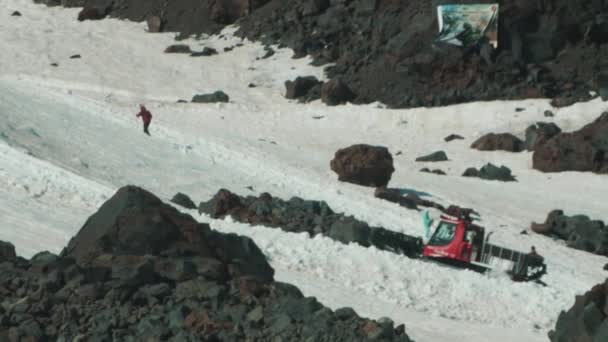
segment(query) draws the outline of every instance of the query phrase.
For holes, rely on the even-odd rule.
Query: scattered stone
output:
[[[447,154],[443,151],[437,151],[428,155],[416,158],[417,163],[418,162],[435,162],[448,161],[448,159]]]
[[[274,55],[275,53],[275,52],[271,47],[267,46],[265,46],[264,49],[267,52],[260,58],[262,59],[266,59]]]
[[[502,133],[500,134],[490,133],[483,136],[471,144],[471,148],[476,149],[482,151],[495,151],[500,150],[512,152],[519,152],[523,151],[524,147],[524,142],[520,139],[513,135],[509,133]]]
[[[58,67],[59,66],[58,63],[51,63],[50,65],[54,67]]]
[[[554,113],[553,112],[549,110],[545,110],[544,115],[546,117],[554,117]]]
[[[229,96],[222,91],[218,90],[213,93],[207,94],[201,94],[193,96],[191,102],[196,103],[216,103],[220,102],[225,103],[229,102]]]
[[[324,116],[322,115],[318,116],[313,116],[312,118],[316,120],[318,120],[324,118]]]
[[[248,86],[248,88],[256,88],[256,85],[253,83],[249,83]]]
[[[432,170],[428,168],[424,168],[420,169],[420,172],[431,173],[439,175],[445,175],[447,174],[443,171],[439,169],[436,169]]]
[[[166,53],[179,53],[188,54],[192,53],[192,52],[189,46],[184,44],[174,44],[169,46],[163,51]]]
[[[12,12],[11,16],[21,16],[21,13],[19,11],[16,11]]]
[[[68,58],[73,59],[80,59],[81,57],[81,55],[77,54],[73,55],[72,55]]]
[[[514,110],[517,112],[521,112],[525,111],[525,108],[518,107]]]
[[[188,101],[183,99],[179,99],[178,101],[177,99],[177,103],[188,103]]]
[[[233,50],[234,48],[234,46],[230,46],[228,47],[224,47],[223,51],[225,52],[229,52]]]
[[[462,176],[467,177],[474,177],[483,179],[488,180],[497,180],[506,182],[511,181],[516,181],[515,177],[511,174],[511,170],[505,166],[498,167],[490,163],[488,163],[479,170],[473,168],[469,168],[464,172]]]
[[[464,140],[464,137],[461,136],[456,134],[450,134],[450,135],[444,138],[445,143],[446,142],[450,142],[454,140]]]
[[[192,57],[208,56],[217,55],[218,53],[216,49],[208,47],[204,47],[202,51],[198,52],[193,52],[189,55]]]
[[[359,144],[338,150],[330,164],[331,169],[339,176],[338,180],[364,186],[379,187],[387,185],[394,171],[393,160],[392,156],[386,147],[362,144]]]

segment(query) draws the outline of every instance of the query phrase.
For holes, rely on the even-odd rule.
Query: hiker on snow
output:
[[[142,117],[143,125],[143,129],[146,134],[150,135],[148,128],[151,122],[152,116],[152,114],[146,109],[144,105],[140,104],[140,112],[135,116],[138,117]]]

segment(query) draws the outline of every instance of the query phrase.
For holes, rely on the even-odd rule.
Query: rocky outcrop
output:
[[[591,220],[588,216],[582,215],[566,216],[562,210],[555,210],[549,213],[544,223],[532,223],[531,228],[536,233],[553,236],[566,241],[567,246],[592,253],[608,256],[608,228],[602,221],[596,220]]]
[[[155,341],[164,340],[197,341],[298,340],[321,341],[362,341],[381,336],[386,341],[410,342],[403,325],[396,327],[389,320],[377,321],[361,318],[351,309],[345,308],[332,312],[313,297],[306,297],[293,285],[274,281],[272,269],[259,249],[250,239],[232,234],[218,233],[162,202],[156,196],[139,188],[129,186],[121,189],[91,217],[59,256],[44,251],[27,260],[2,252],[0,267],[0,341],[72,341],[76,340]],[[0,243],[0,249],[4,250],[5,243]]]
[[[575,132],[561,133],[536,148],[533,155],[533,168],[545,172],[578,171],[585,171],[605,174],[608,173],[608,112],[604,112],[598,119]]]
[[[182,37],[202,33],[217,33],[225,26],[238,22],[240,28],[237,34],[252,40],[261,40],[264,45],[280,44],[295,49],[294,57],[312,56],[314,65],[332,64],[326,70],[330,79],[340,78],[350,89],[353,103],[381,102],[395,108],[444,105],[480,100],[553,97],[555,107],[592,99],[588,91],[593,90],[604,96],[607,88],[600,72],[608,58],[606,18],[608,3],[593,0],[588,6],[575,6],[571,0],[554,0],[549,6],[543,0],[506,0],[500,3],[498,20],[498,50],[486,43],[464,48],[436,42],[437,32],[436,4],[423,1],[218,0],[180,1],[167,6],[164,0],[35,0],[52,5],[113,5],[109,15],[141,22],[153,14],[164,21],[163,30],[181,32]],[[476,3],[471,0],[460,3]]]
[[[499,150],[511,152],[520,152],[524,150],[524,142],[520,139],[512,134],[508,133],[503,133],[497,134],[493,133],[489,133],[481,137],[472,144],[470,148],[476,149],[482,151],[497,151]]]
[[[511,170],[505,166],[498,167],[490,163],[488,163],[478,170],[474,168],[469,168],[464,172],[462,176],[467,177],[474,177],[483,179],[488,180],[497,180],[506,182],[509,181],[516,181],[515,177],[511,174]]]
[[[362,144],[359,144],[338,150],[335,154],[334,158],[330,163],[331,170],[338,174],[338,180],[365,186],[378,187],[386,186],[390,180],[393,172],[394,172],[393,159],[391,154],[386,147]]]
[[[380,249],[413,257],[418,256],[421,251],[421,241],[417,238],[388,230],[382,227],[372,227],[367,224],[352,217],[336,213],[323,201],[305,200],[297,197],[293,197],[287,201],[276,198],[265,192],[258,197],[251,196],[242,197],[222,188],[213,198],[206,202],[201,202],[199,206],[199,212],[204,213],[214,218],[222,218],[229,216],[240,222],[276,228],[289,232],[301,233],[306,232],[310,237],[321,234],[343,243],[355,243],[366,247],[373,246]]]
[[[597,285],[583,295],[576,296],[574,304],[568,311],[562,311],[559,315],[554,330],[550,331],[548,335],[551,342],[569,342],[588,341],[593,342],[608,341],[608,279],[605,283]]]

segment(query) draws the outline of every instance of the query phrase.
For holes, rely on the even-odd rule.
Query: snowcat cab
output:
[[[509,273],[514,281],[528,281],[540,279],[546,272],[546,266],[543,262],[542,257],[512,250],[488,243],[490,233],[486,238],[484,228],[473,223],[470,215],[473,211],[457,211],[454,216],[445,214],[441,216],[440,221],[435,231],[423,249],[423,256],[456,266],[470,269],[481,272],[491,269],[492,260],[496,258],[513,262],[513,267]]]

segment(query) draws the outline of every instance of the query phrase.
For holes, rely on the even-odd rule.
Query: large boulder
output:
[[[554,123],[537,122],[537,124],[531,125],[526,129],[525,134],[525,143],[527,151],[533,151],[539,146],[545,143],[552,138],[560,133],[561,133],[561,129]]]
[[[321,91],[321,96],[322,102],[328,105],[332,106],[342,104],[354,100],[356,96],[346,83],[340,78],[336,78],[328,81],[323,84]]]
[[[554,236],[565,241],[568,246],[577,249],[586,251],[591,253],[608,256],[608,228],[602,221],[596,220],[591,220],[588,216],[582,215],[566,216],[562,210],[553,210],[548,215],[544,223],[539,224],[534,222],[531,224],[531,228],[534,232],[546,235]]]
[[[386,147],[362,144],[359,144],[338,150],[330,164],[331,169],[339,176],[339,181],[348,182],[364,186],[379,187],[386,186],[390,180],[393,172],[394,172],[393,159],[391,154]]]
[[[187,254],[207,258],[214,258],[226,263],[237,263],[245,274],[250,274],[265,279],[272,279],[274,272],[261,252],[250,239],[233,235],[224,235],[211,230],[208,225],[199,223],[190,216],[181,213],[152,194],[138,187],[127,186],[118,190],[114,196],[102,205],[98,211],[89,218],[81,229],[70,241],[61,256],[73,257],[79,265],[91,265],[104,255],[159,256],[167,257]]]
[[[601,284],[597,285],[583,295],[576,296],[574,304],[568,311],[562,311],[559,315],[554,329],[548,333],[551,342],[571,342],[586,341],[593,342],[608,341],[608,280]]]
[[[533,168],[545,172],[578,171],[589,171],[597,173],[608,173],[608,112],[604,112],[598,119],[575,132],[561,133],[536,148],[533,155]]]
[[[519,152],[523,151],[524,147],[524,142],[520,139],[512,134],[508,133],[503,133],[497,134],[493,133],[489,133],[476,140],[470,147],[481,151],[495,151],[500,150],[512,152]]]

